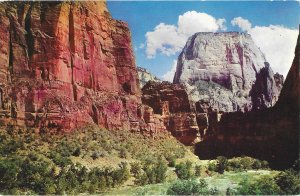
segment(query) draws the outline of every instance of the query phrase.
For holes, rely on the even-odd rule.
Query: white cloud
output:
[[[178,17],[178,21],[177,25],[172,25],[161,23],[154,28],[154,30],[146,33],[146,54],[148,58],[153,58],[159,52],[163,54],[168,56],[173,55],[177,52],[181,50],[184,46],[188,38],[195,33],[200,32],[215,32],[219,30],[226,30],[225,24],[226,20],[222,18],[223,19],[216,19],[212,16],[205,13],[198,12],[194,11],[188,11]]]
[[[219,27],[222,31],[226,31],[227,29],[226,24],[225,26],[226,20],[223,18],[220,19],[219,20],[218,18],[217,23]]]
[[[173,82],[174,75],[176,71],[177,64],[177,60],[173,60],[173,64],[171,70],[167,71],[162,77],[163,80],[166,81]]]
[[[234,26],[239,26],[237,27],[241,28],[242,31],[249,31],[247,30],[251,29],[252,24],[246,19],[245,19],[241,17],[238,17],[234,18],[232,21],[231,19],[231,24]]]
[[[158,51],[168,56],[174,54],[181,49],[182,45],[184,45],[185,41],[178,33],[177,31],[177,27],[173,25],[169,25],[162,23],[161,23],[155,27],[154,31],[146,33],[146,53],[148,58],[152,58],[156,55],[157,51]]]
[[[197,32],[214,32],[220,29],[220,27],[216,19],[212,16],[205,13],[202,13],[194,11],[189,11],[179,16],[178,21],[178,26],[177,30],[179,34],[184,35],[188,37],[192,35]]]
[[[294,29],[284,28],[286,27],[276,25],[262,26],[256,26],[251,29],[251,24],[248,20],[241,17],[235,17],[231,22],[232,26],[238,25],[243,31],[247,31],[251,36],[256,45],[258,46],[265,55],[267,60],[270,64],[274,72],[277,72],[286,76],[291,66],[294,56],[294,52],[298,35],[298,31]]]
[[[277,72],[286,76],[291,66],[294,56],[294,52],[297,40],[298,32],[297,30],[287,28],[280,26],[271,25],[269,26],[256,26],[250,29],[248,32],[251,36],[256,44],[261,50],[265,55],[267,60],[270,64],[274,72]]]

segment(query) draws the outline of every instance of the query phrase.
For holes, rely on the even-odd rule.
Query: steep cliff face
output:
[[[265,109],[258,111],[253,111],[246,113],[232,112],[234,113],[223,114],[219,122],[214,126],[215,131],[212,135],[207,135],[203,142],[198,144],[196,147],[196,151],[200,158],[211,158],[222,155],[225,156],[234,156],[247,155],[270,161],[271,166],[279,168],[289,168],[294,164],[295,160],[299,160],[299,129],[300,125],[299,121],[300,97],[299,63],[300,49],[300,36],[298,36],[297,46],[296,47],[294,60],[285,82],[278,100],[274,107]]]
[[[112,19],[106,7],[106,3],[102,1],[95,2],[1,2],[0,7],[0,74],[0,103],[2,118],[2,123],[12,123],[36,127],[42,129],[44,128],[67,131],[73,128],[90,123],[95,123],[102,127],[110,129],[134,129],[144,127],[149,130],[143,119],[143,107],[141,103],[138,76],[131,44],[130,32],[126,23]]]
[[[276,85],[273,72],[262,53],[252,40],[249,34],[229,32],[227,33],[197,33],[189,38],[182,52],[179,56],[176,72],[174,78],[174,83],[179,83],[186,84],[189,95],[193,102],[204,101],[208,101],[213,108],[224,112],[241,111],[248,111],[252,109],[256,109],[273,106],[278,98],[281,84]]]
[[[200,140],[200,131],[197,122],[197,118],[196,113],[193,112],[193,107],[190,103],[187,93],[183,85],[177,84],[173,84],[165,81],[159,82],[149,81],[142,89],[142,102],[152,108],[154,113],[160,115],[168,131],[172,133],[178,140],[187,145],[191,145]]]
[[[144,68],[140,67],[137,68],[140,85],[140,88],[144,88],[142,87],[149,81],[161,82],[160,81],[160,79],[155,76],[149,72],[149,71]]]

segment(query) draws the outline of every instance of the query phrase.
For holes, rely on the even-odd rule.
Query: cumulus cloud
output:
[[[275,73],[277,72],[286,76],[291,66],[294,55],[295,48],[298,34],[298,30],[286,28],[285,27],[276,25],[262,26],[258,26],[252,27],[252,24],[248,20],[241,17],[236,17],[230,22],[234,26],[239,26],[243,31],[247,31],[251,36],[256,45],[258,46],[265,55],[267,60],[270,64]]]
[[[231,24],[234,26],[239,26],[237,27],[241,28],[242,31],[249,31],[247,30],[251,29],[252,24],[246,19],[245,19],[241,17],[238,17],[234,18],[232,21],[231,19]]]
[[[168,56],[173,55],[177,52],[181,50],[190,36],[197,32],[215,32],[219,30],[226,30],[225,24],[226,20],[222,18],[223,19],[217,19],[212,16],[205,13],[198,12],[194,11],[188,11],[178,17],[178,21],[177,25],[172,25],[161,23],[154,28],[154,30],[146,33],[146,54],[148,58],[153,58],[158,52]]]
[[[173,82],[174,75],[176,71],[177,64],[177,60],[173,60],[173,64],[171,70],[167,71],[164,75],[163,73],[162,79],[165,81]]]
[[[294,56],[294,52],[297,40],[298,32],[297,30],[287,28],[280,26],[271,25],[269,26],[256,26],[248,31],[251,36],[256,44],[261,50],[265,55],[267,60],[270,64],[274,72],[278,72],[286,76],[291,66]]]

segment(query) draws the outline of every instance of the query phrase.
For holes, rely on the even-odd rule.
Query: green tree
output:
[[[187,180],[192,178],[193,177],[194,177],[192,169],[192,163],[189,161],[188,161],[184,163],[181,163],[175,166],[175,171],[179,179]]]
[[[165,181],[166,177],[166,173],[168,168],[167,163],[161,158],[163,157],[159,157],[157,163],[156,162],[154,169],[153,167],[155,174],[156,172],[156,181],[154,182],[158,183],[161,183]]]

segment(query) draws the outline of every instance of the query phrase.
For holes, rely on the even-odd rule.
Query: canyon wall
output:
[[[162,123],[159,124],[157,117],[155,122],[145,122],[143,116],[152,115],[142,104],[137,71],[134,55],[131,45],[131,35],[127,24],[112,18],[107,10],[106,3],[102,1],[92,2],[0,2],[0,103],[1,123],[35,127],[41,130],[68,131],[90,123],[95,123],[107,129],[126,130],[130,129],[153,132],[160,130],[165,130]]]
[[[299,120],[300,98],[299,62],[300,50],[300,37],[299,35],[295,52],[295,57],[292,65],[282,89],[279,99],[274,107],[257,111],[253,111],[246,113],[238,112],[223,114],[220,120],[215,127],[215,133],[206,135],[203,142],[196,145],[196,152],[199,157],[203,159],[210,159],[221,155],[229,157],[246,155],[270,161],[272,167],[281,169],[291,167],[295,162],[295,160],[299,160],[299,129],[300,125]]]
[[[199,127],[197,123],[196,113],[193,111],[193,107],[189,100],[188,95],[183,85],[177,84],[173,84],[165,81],[161,82],[149,81],[142,89],[142,102],[152,108],[154,113],[160,115],[163,120],[164,124],[169,132],[181,142],[187,145],[191,145],[196,143],[201,140]]]

